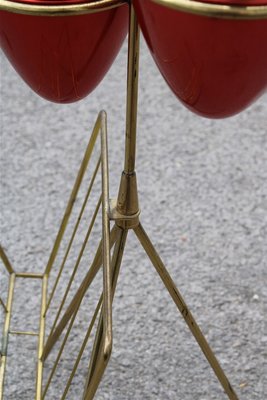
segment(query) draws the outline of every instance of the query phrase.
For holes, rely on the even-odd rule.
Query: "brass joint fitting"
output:
[[[124,172],[122,174],[117,201],[112,199],[110,202],[110,219],[115,221],[118,226],[124,229],[131,229],[139,225],[139,218],[140,212],[138,198],[137,184],[136,173],[134,172],[129,174]]]

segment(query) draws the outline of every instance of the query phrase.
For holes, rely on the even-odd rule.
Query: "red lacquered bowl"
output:
[[[81,99],[88,95],[98,84],[107,72],[118,52],[127,33],[128,19],[128,6],[123,0],[102,0],[85,2],[76,0],[23,0],[19,2],[0,0],[0,45],[12,65],[33,90],[41,96],[51,101],[61,103],[70,103]]]
[[[214,4],[216,0],[210,0],[198,2],[189,0],[132,0],[135,8],[143,33],[154,59],[167,83],[178,98],[192,111],[205,117],[214,118],[222,118],[236,114],[248,106],[260,96],[267,88],[267,6],[261,4],[267,0],[247,0],[248,6],[244,7],[246,0],[228,0],[228,5]]]

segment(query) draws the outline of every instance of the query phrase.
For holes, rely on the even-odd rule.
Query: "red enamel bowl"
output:
[[[210,118],[222,118],[236,114],[248,106],[267,90],[267,6],[261,5],[263,0],[248,0],[248,7],[238,5],[241,1],[245,4],[246,0],[227,0],[223,2],[229,6],[186,0],[132,0],[145,38],[154,59],[167,83],[178,98],[192,111],[202,116]],[[208,1],[214,3],[215,0]]]
[[[77,101],[85,97],[95,88],[105,75],[115,58],[122,44],[127,32],[128,22],[128,5],[121,0],[104,0],[81,2],[77,0],[47,0],[43,1],[33,0],[27,0],[19,2],[0,0],[0,45],[12,65],[28,85],[38,94],[48,100],[59,103],[68,103]]]

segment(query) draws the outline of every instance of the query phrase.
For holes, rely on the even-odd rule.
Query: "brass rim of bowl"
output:
[[[126,4],[126,0],[97,0],[78,4],[54,5],[37,5],[30,3],[21,3],[13,1],[7,0],[0,0],[0,10],[8,11],[14,13],[34,15],[45,16],[52,16],[50,17],[59,16],[78,15],[85,14],[94,13],[107,10],[121,6]]]
[[[237,6],[209,3],[205,3],[197,1],[191,0],[148,0],[160,5],[176,10],[209,17],[229,19],[267,19],[267,5],[249,6],[235,5]]]

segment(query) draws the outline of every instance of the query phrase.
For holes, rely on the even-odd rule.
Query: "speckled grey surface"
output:
[[[141,217],[144,225],[231,380],[242,400],[264,400],[267,395],[267,333],[266,329],[267,281],[267,95],[239,115],[225,120],[214,121],[197,117],[184,108],[169,90],[156,68],[144,44],[142,44],[139,101],[137,171],[140,191]],[[126,47],[125,45],[112,68],[99,87],[83,101],[70,105],[56,105],[41,99],[27,88],[1,54],[1,242],[17,271],[43,271],[92,126],[99,110],[105,108],[108,113],[109,153],[112,198],[116,195],[123,162],[126,64]],[[112,359],[96,397],[99,400],[140,400],[157,399],[206,400],[226,398],[209,367],[140,247],[134,235],[130,233],[114,303],[114,343]],[[11,339],[9,351],[14,359],[6,385],[6,400],[32,400],[34,395],[31,381],[34,376],[32,365],[35,354],[35,337],[27,341]],[[18,313],[11,326],[31,327],[33,311],[28,305],[29,294],[34,308],[38,309],[40,284],[36,281],[31,288],[22,290],[18,303]],[[77,400],[82,380],[78,378],[69,398]],[[60,385],[55,385],[49,398],[60,399]],[[70,371],[71,363],[64,362],[62,372]],[[75,340],[83,336],[82,329],[77,331]],[[5,292],[4,282],[1,278],[1,291]],[[25,354],[33,354],[26,359]]]

